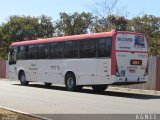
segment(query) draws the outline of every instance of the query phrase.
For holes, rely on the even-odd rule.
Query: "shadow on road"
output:
[[[150,99],[160,99],[160,96],[150,95],[145,94],[131,93],[121,92],[117,90],[118,91],[107,91],[107,90],[103,92],[99,93],[94,91],[91,89],[87,89],[83,88],[85,89],[81,89],[83,90],[76,92],[79,93],[91,94],[100,95],[106,96],[119,97],[129,98],[136,99],[145,99],[143,100],[147,99],[145,100]],[[65,91],[67,92],[68,91],[64,88],[66,87],[58,86],[54,86],[46,87],[45,85],[39,84],[29,84],[27,87],[41,88],[44,89],[56,90]],[[15,85],[21,86],[20,84],[12,84]],[[69,90],[68,92],[70,92]]]

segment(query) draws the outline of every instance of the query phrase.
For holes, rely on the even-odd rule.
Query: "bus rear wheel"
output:
[[[102,92],[106,90],[108,86],[109,85],[94,85],[93,84],[92,89],[97,92]]]
[[[70,91],[76,91],[76,86],[77,88],[76,83],[76,78],[74,74],[70,73],[68,73],[65,78],[65,85],[67,90]]]
[[[26,81],[25,73],[23,72],[21,72],[20,75],[20,81],[21,85],[26,86],[29,84],[29,81]]]

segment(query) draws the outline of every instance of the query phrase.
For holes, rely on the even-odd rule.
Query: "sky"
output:
[[[1,0],[0,3],[0,24],[4,23],[2,22],[7,22],[7,18],[10,16],[14,15],[18,15],[23,16],[21,15],[30,16],[40,16],[43,14],[52,17],[53,22],[54,21],[59,19],[59,13],[62,12],[70,13],[86,11],[84,12],[92,12],[92,9],[91,9],[96,2],[100,2],[103,0]],[[124,9],[125,8],[127,12],[127,16],[128,18],[132,18],[136,16],[141,16],[145,14],[149,14],[154,15],[158,17],[160,17],[160,9],[159,4],[160,6],[160,0],[118,0],[118,4],[117,7],[120,11]],[[109,0],[111,1],[113,0]]]

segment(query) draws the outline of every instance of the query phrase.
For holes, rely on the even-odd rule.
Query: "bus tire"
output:
[[[47,87],[51,87],[52,83],[50,83],[44,82],[45,86]]]
[[[70,91],[76,91],[76,86],[77,88],[76,83],[76,78],[74,74],[72,73],[68,73],[65,78],[65,85],[67,90]]]
[[[93,84],[92,89],[97,92],[102,92],[106,90],[108,86],[109,85],[94,85]]]
[[[20,75],[20,82],[22,86],[27,86],[29,83],[29,81],[26,81],[25,73],[23,72],[21,72]]]

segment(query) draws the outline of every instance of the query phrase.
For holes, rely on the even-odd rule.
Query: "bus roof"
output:
[[[122,33],[135,34],[139,34],[139,33],[124,31],[119,31],[113,30],[109,32],[94,33],[92,34],[87,34],[75,35],[69,36],[57,37],[42,39],[33,40],[29,40],[17,42],[14,42],[10,45],[13,46],[18,46],[22,45],[35,44],[45,43],[54,42],[62,41],[77,40],[85,39],[94,38],[98,38],[102,37],[113,36],[116,32],[118,33]],[[141,34],[139,35],[143,35],[145,34]]]

